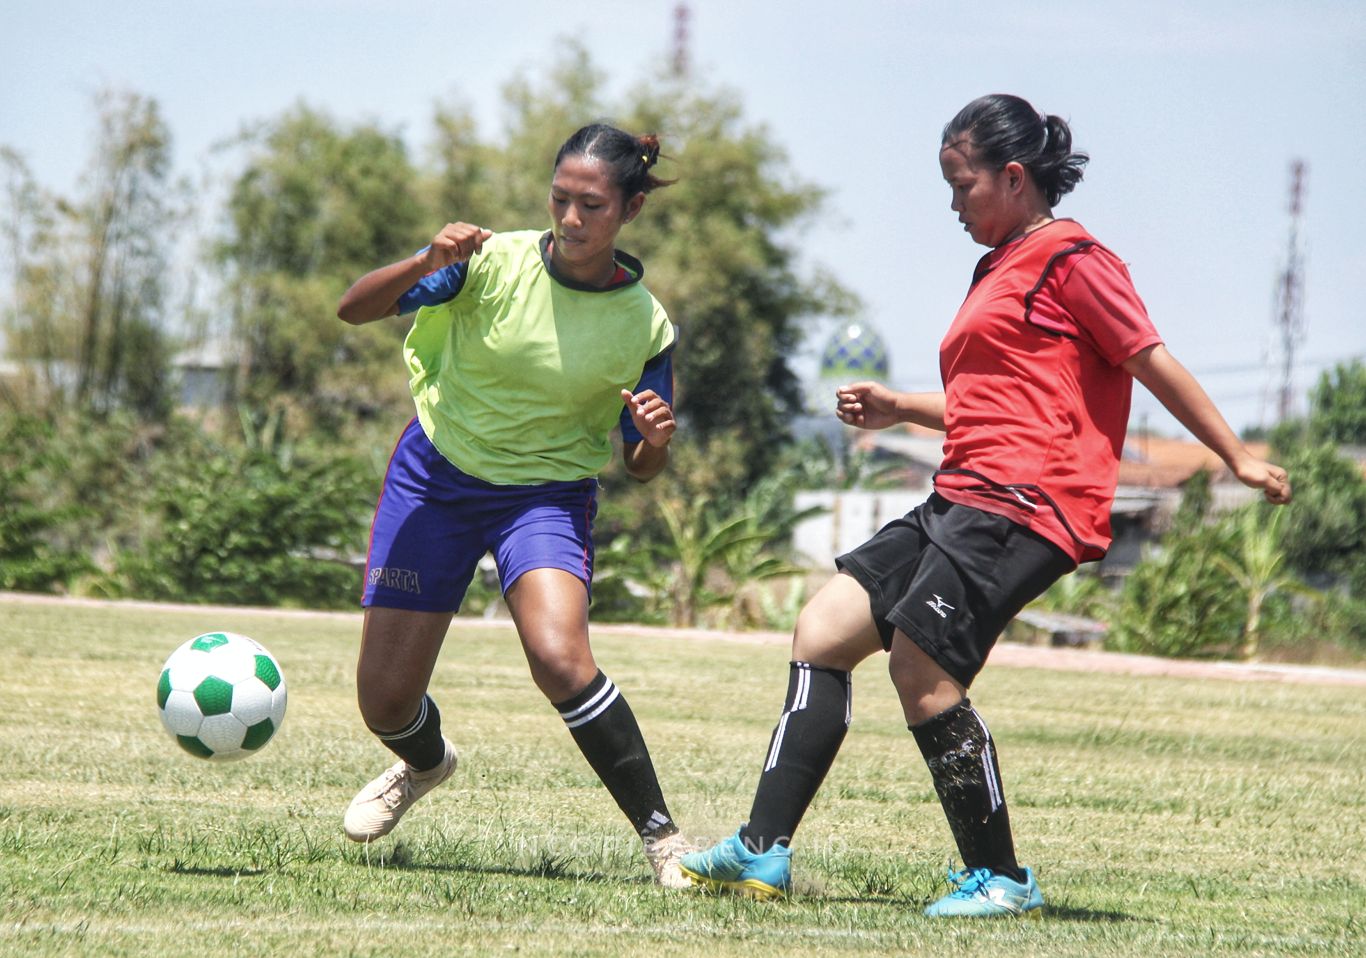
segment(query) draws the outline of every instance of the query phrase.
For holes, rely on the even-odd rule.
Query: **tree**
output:
[[[799,238],[817,222],[824,208],[825,191],[795,178],[784,152],[764,128],[745,124],[737,97],[691,85],[662,84],[640,91],[631,119],[636,128],[662,130],[679,180],[644,218],[634,242],[653,269],[652,287],[681,327],[678,373],[681,412],[700,438],[733,433],[741,442],[750,482],[768,472],[790,434],[787,424],[803,410],[801,383],[788,361],[800,345],[806,319],[821,315],[850,315],[857,307],[856,297],[819,269],[808,275],[798,270]]]
[[[95,98],[99,128],[95,146],[75,199],[47,197],[34,187],[12,157],[7,161],[11,212],[10,242],[25,244],[14,253],[14,308],[8,319],[9,354],[34,364],[48,394],[79,408],[104,413],[126,406],[149,418],[163,418],[171,407],[166,387],[169,347],[164,310],[164,295],[174,231],[184,209],[170,179],[170,135],[155,101],[134,93],[105,91]]]
[[[1315,439],[1341,444],[1366,445],[1366,365],[1359,360],[1337,364],[1332,371],[1323,373],[1310,395],[1311,409],[1308,428]]]
[[[1290,566],[1314,584],[1327,585],[1334,581],[1345,582],[1357,597],[1366,597],[1366,479],[1357,465],[1339,454],[1332,442],[1302,445],[1289,451],[1285,463],[1291,478],[1295,498],[1285,509],[1287,516],[1282,539]]]
[[[225,276],[234,340],[240,352],[235,397],[254,408],[289,407],[308,424],[339,432],[357,415],[364,417],[407,402],[402,377],[396,373],[395,358],[406,325],[400,321],[377,322],[356,330],[336,320],[336,303],[347,286],[362,273],[415,251],[433,231],[418,199],[417,175],[400,138],[369,123],[347,128],[323,114],[301,105],[243,135],[239,143],[247,154],[244,168],[233,183],[228,201],[228,231],[217,251]]]
[[[1296,589],[1298,585],[1294,577],[1283,572],[1286,556],[1280,544],[1280,528],[1286,513],[1277,508],[1267,520],[1264,506],[1255,505],[1242,511],[1236,522],[1237,536],[1231,554],[1216,556],[1215,561],[1237,586],[1245,599],[1246,608],[1239,656],[1248,661],[1256,658],[1260,650],[1262,611],[1267,599],[1277,592]]]

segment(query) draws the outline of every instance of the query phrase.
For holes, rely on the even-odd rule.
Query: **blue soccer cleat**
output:
[[[734,835],[708,849],[683,855],[679,868],[694,884],[713,889],[732,891],[745,896],[761,900],[781,899],[791,892],[791,850],[783,845],[775,845],[764,853],[756,854],[747,849],[737,830]]]
[[[988,868],[963,869],[955,874],[951,869],[947,880],[955,886],[954,890],[929,906],[923,914],[932,917],[988,917],[1018,915],[1039,916],[1044,903],[1040,888],[1030,868],[1025,869],[1026,882],[1019,883]]]

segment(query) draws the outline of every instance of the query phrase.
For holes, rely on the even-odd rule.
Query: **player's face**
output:
[[[548,203],[553,223],[554,255],[556,262],[578,278],[593,279],[595,271],[611,264],[616,239],[621,227],[638,213],[644,201],[644,194],[638,194],[628,202],[610,177],[606,167],[597,159],[580,156],[568,156],[561,161],[553,176]]]
[[[976,149],[970,142],[961,141],[944,146],[940,154],[941,170],[952,191],[951,209],[958,214],[958,220],[974,241],[985,246],[996,247],[1017,234],[1021,229],[1023,218],[1018,197],[1019,191],[1011,188],[1013,178],[1022,175],[1011,171],[1012,164],[1001,170],[994,170],[987,164],[975,162]]]

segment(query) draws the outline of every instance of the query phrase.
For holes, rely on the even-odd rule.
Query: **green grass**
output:
[[[352,681],[359,617],[192,612],[0,602],[0,954],[462,955],[467,954],[681,955],[854,954],[1073,956],[1347,955],[1366,951],[1366,692],[1360,689],[988,669],[972,694],[997,736],[1021,858],[1039,873],[1049,905],[1042,921],[930,922],[919,914],[938,886],[952,843],[880,662],[866,664],[856,680],[854,726],[797,839],[795,900],[774,905],[653,888],[634,836],[526,675],[516,638],[506,627],[456,628],[449,638],[432,687],[462,759],[454,778],[410,814],[394,838],[367,849],[344,841],[339,816],[353,792],[390,761],[358,720]],[[629,697],[650,742],[673,812],[689,835],[722,838],[743,818],[786,685],[786,648],[612,633],[594,639],[599,661]],[[275,741],[246,762],[218,765],[190,758],[159,727],[153,689],[164,657],[189,636],[221,628],[259,638],[280,660],[290,687],[289,717]]]

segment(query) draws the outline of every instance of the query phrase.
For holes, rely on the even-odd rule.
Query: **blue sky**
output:
[[[1236,429],[1275,419],[1274,283],[1287,250],[1289,165],[1298,157],[1309,165],[1304,217],[1305,329],[1294,379],[1301,395],[1332,362],[1366,356],[1366,193],[1357,174],[1366,155],[1366,5],[1358,0],[1055,2],[934,2],[691,0],[690,55],[700,82],[737,91],[747,119],[786,149],[796,175],[830,190],[827,215],[796,240],[807,263],[829,269],[863,298],[868,320],[890,343],[894,386],[931,389],[937,382],[936,350],[981,251],[958,229],[936,161],[940,128],[964,103],[985,92],[1013,92],[1071,121],[1077,145],[1093,156],[1085,180],[1056,210],[1078,219],[1125,260],[1169,348],[1197,374]],[[569,36],[585,45],[614,90],[624,90],[662,69],[671,48],[674,0],[584,2],[414,3],[403,0],[250,0],[228,3],[75,0],[67,3],[9,5],[0,18],[0,143],[18,149],[44,187],[71,192],[94,135],[90,96],[108,85],[156,97],[176,139],[176,166],[189,175],[204,167],[212,144],[301,100],[348,121],[377,120],[422,150],[437,101],[460,100],[472,107],[489,136],[499,131],[500,89],[509,78],[535,72]],[[1137,386],[1133,421],[1170,434],[1180,428]]]

